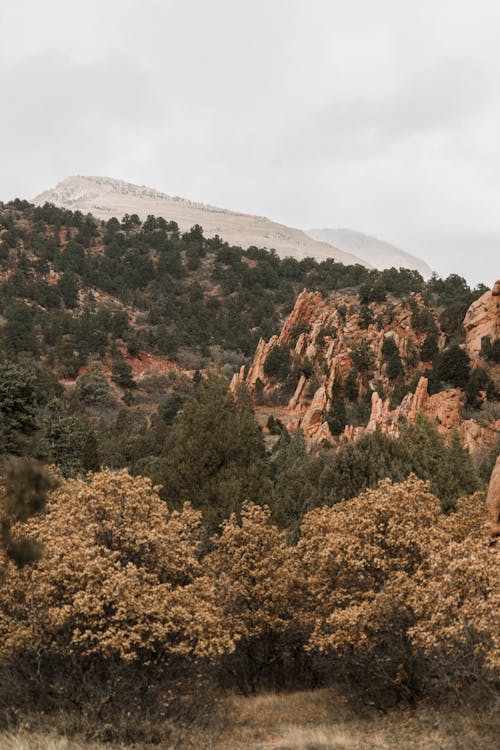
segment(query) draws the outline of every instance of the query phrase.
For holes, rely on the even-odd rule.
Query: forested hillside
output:
[[[231,247],[218,238],[206,240],[199,225],[182,235],[173,221],[151,216],[142,224],[136,215],[102,222],[76,212],[17,201],[0,206],[0,435],[2,455],[0,661],[3,679],[0,700],[12,722],[28,706],[44,715],[70,705],[90,712],[103,737],[122,737],[115,717],[151,711],[157,722],[184,691],[191,695],[207,683],[251,692],[263,687],[343,685],[377,706],[471,687],[489,696],[499,667],[493,556],[497,550],[485,531],[484,490],[500,448],[498,286],[472,289],[458,276],[425,280],[416,271],[391,269],[383,272],[326,261],[282,259],[263,249]],[[138,719],[126,740],[153,736],[146,719]]]
[[[448,502],[464,488],[475,488],[486,480],[495,449],[498,388],[497,343],[490,341],[482,359],[473,364],[463,345],[465,334],[462,323],[469,306],[488,290],[482,287],[473,290],[458,276],[425,280],[415,271],[390,269],[382,272],[325,261],[282,259],[263,249],[230,247],[220,239],[205,240],[201,226],[181,235],[174,222],[150,216],[143,224],[135,215],[103,222],[77,212],[15,201],[0,210],[1,303],[1,403],[3,449],[7,454],[30,455],[59,466],[66,476],[104,466],[148,474],[163,486],[163,495],[177,505],[187,498],[207,507],[207,513],[219,520],[244,499],[261,500],[282,496],[291,442],[304,464],[297,474],[311,477],[293,501],[297,507],[288,521],[281,509],[276,511],[285,526],[296,524],[306,508],[352,494],[388,474],[398,479],[413,471],[437,481],[435,471],[422,458],[406,458],[400,470],[386,457],[409,441],[416,446],[415,430],[427,430],[433,443],[429,456],[446,455],[455,423],[442,438],[434,427],[439,410],[426,409],[430,422],[410,420],[402,435],[379,420],[379,429],[356,443],[373,415],[373,398],[387,399],[386,414],[416,389],[421,376],[427,376],[429,393],[455,394],[454,411],[481,426],[475,470],[466,451],[460,465],[467,476],[440,492]],[[376,470],[357,472],[354,483],[338,470],[340,460],[354,466],[365,440],[373,442]],[[246,383],[249,394],[234,401],[226,387],[232,377],[234,390]],[[229,479],[231,499],[219,487],[234,461],[236,477]],[[405,416],[398,413],[389,420],[393,425]],[[337,490],[325,477],[335,475]],[[299,424],[304,435],[292,436]]]

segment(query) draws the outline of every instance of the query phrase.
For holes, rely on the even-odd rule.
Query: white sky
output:
[[[421,257],[442,274],[458,272],[473,282],[492,283],[500,274],[500,3],[490,0],[243,0],[61,0],[0,0],[0,199],[29,198],[71,174],[105,175],[148,185],[174,195],[273,218],[297,227],[347,227],[373,234]]]

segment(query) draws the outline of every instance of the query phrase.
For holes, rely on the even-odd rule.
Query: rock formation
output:
[[[251,368],[246,377],[243,368],[233,378],[231,386],[234,391],[244,380],[252,390],[258,381],[262,382],[264,398],[276,392],[278,385],[265,375],[265,361],[275,346],[289,346],[293,362],[300,368],[306,360],[308,365],[299,377],[293,394],[277,416],[285,420],[290,429],[300,424],[308,441],[313,445],[326,441],[336,444],[341,440],[356,440],[364,431],[373,432],[378,429],[391,436],[398,436],[402,421],[412,424],[421,413],[434,422],[445,439],[450,440],[454,431],[458,430],[463,443],[474,453],[494,446],[500,432],[500,419],[479,422],[462,417],[465,395],[460,388],[449,388],[434,394],[428,393],[428,378],[422,375],[418,380],[414,392],[407,393],[398,406],[391,405],[392,399],[379,394],[393,392],[393,385],[387,376],[383,353],[383,342],[390,337],[397,345],[404,366],[406,382],[418,374],[417,365],[409,364],[426,336],[426,332],[416,332],[411,325],[411,307],[400,300],[372,304],[373,320],[367,324],[362,317],[357,297],[350,293],[334,293],[327,300],[318,292],[309,292],[304,289],[298,296],[294,307],[279,333],[266,342],[260,339]],[[371,412],[366,428],[348,424],[339,439],[331,436],[326,417],[334,402],[334,388],[338,383],[342,389],[349,372],[356,372],[361,398],[367,398],[371,391]],[[496,335],[496,306],[500,299],[500,281],[494,288],[472,306],[467,314],[469,343],[483,335]],[[354,363],[355,351],[363,345],[371,362],[370,373],[361,371]],[[413,306],[424,307],[424,302],[420,294],[413,294]],[[431,364],[419,363],[420,371]],[[437,312],[431,310],[437,326]]]
[[[491,526],[490,525],[491,534],[494,538],[500,536],[500,456],[499,456],[494,467],[490,480],[486,503]]]
[[[464,320],[464,326],[466,333],[466,348],[471,359],[475,359],[479,355],[481,348],[481,341],[484,336],[489,336],[493,342],[496,339],[500,338],[500,280],[497,280],[493,286],[492,290],[485,293],[469,307]]]

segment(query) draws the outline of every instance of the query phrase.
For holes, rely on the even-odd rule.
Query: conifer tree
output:
[[[197,508],[202,510],[209,529],[215,529],[224,518],[234,511],[239,511],[243,500],[264,501],[270,488],[267,471],[263,438],[254,417],[249,397],[245,387],[239,390],[236,398],[230,393],[226,381],[217,375],[211,374],[199,383],[194,397],[185,402],[181,411],[175,420],[166,441],[163,460],[155,477],[163,486],[163,493],[169,503],[178,506],[188,499]]]

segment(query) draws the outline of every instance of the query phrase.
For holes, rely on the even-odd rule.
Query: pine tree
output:
[[[163,485],[163,493],[169,503],[178,507],[186,500],[190,500],[196,508],[201,509],[209,528],[213,530],[233,511],[238,511],[244,499],[260,502],[266,498],[270,489],[262,434],[256,423],[248,394],[245,388],[239,390],[236,398],[230,393],[226,381],[217,375],[211,374],[199,383],[194,398],[187,400],[174,422],[165,444],[162,462],[154,478]]]

